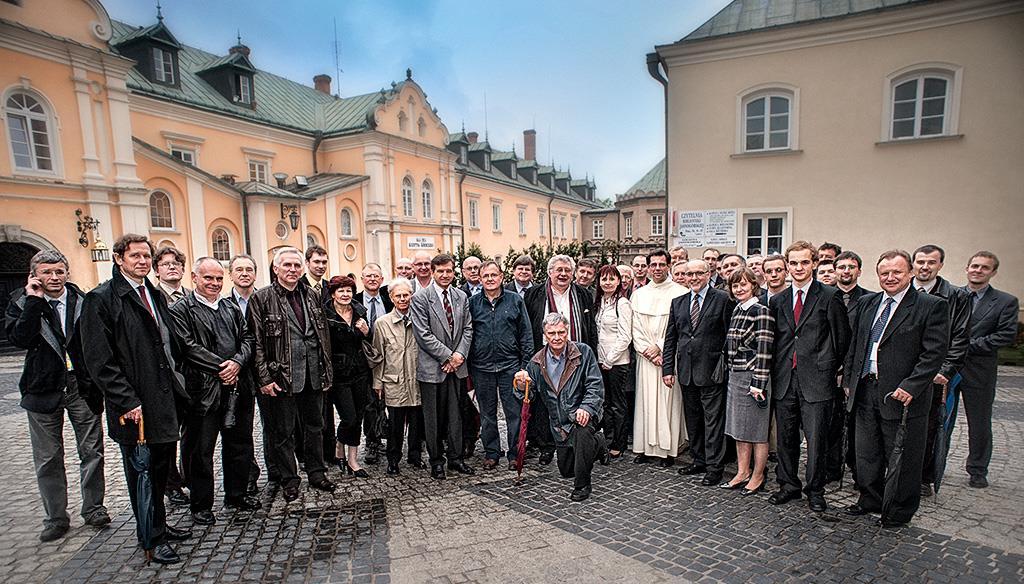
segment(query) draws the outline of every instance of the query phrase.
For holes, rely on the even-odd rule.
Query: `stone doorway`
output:
[[[31,258],[40,250],[30,244],[18,242],[0,242],[0,314],[5,315],[8,303],[13,292],[25,286]],[[6,352],[16,350],[7,340],[6,327],[0,325],[0,352]]]

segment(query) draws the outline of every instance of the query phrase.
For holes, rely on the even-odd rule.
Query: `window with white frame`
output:
[[[473,229],[479,229],[479,201],[475,199],[470,199],[469,202],[468,213],[469,211],[469,227]]]
[[[651,214],[651,236],[664,236],[665,218],[664,214]]]
[[[577,239],[577,216],[571,216],[571,230],[572,228],[571,234],[573,240]]]
[[[744,215],[745,236],[744,245],[744,255],[752,255],[757,254],[761,255],[780,254],[785,248],[785,214],[770,214]]]
[[[237,92],[235,97],[237,101],[243,104],[252,104],[252,78],[245,74],[237,74],[236,76]]]
[[[229,261],[231,257],[231,251],[230,238],[226,229],[219,227],[213,230],[211,237],[211,254],[214,259],[223,262]]]
[[[468,161],[468,148],[464,145],[460,146],[459,159],[460,164],[466,165]]]
[[[743,101],[744,139],[743,146],[745,152],[755,151],[790,149],[791,95],[775,92],[757,94]]]
[[[153,47],[153,62],[155,79],[159,82],[168,85],[175,85],[174,64],[174,57],[172,52],[158,47]]]
[[[403,179],[402,188],[402,205],[403,215],[406,217],[412,217],[414,214],[414,189],[412,180],[408,177]]]
[[[51,172],[55,170],[54,161],[52,126],[49,114],[41,101],[27,93],[15,92],[6,99],[6,116],[9,140],[16,168],[22,170]]]
[[[483,167],[485,171],[490,172],[491,168],[491,157],[489,153],[485,152],[484,157],[484,167]]]
[[[933,136],[948,134],[948,124],[951,102],[952,77],[945,74],[931,72],[900,77],[892,84],[890,136],[892,140]]]
[[[538,214],[539,220],[539,236],[544,237],[546,233],[546,225],[547,221],[546,214],[542,209]]]
[[[514,160],[511,162],[510,169],[510,178],[515,179],[517,178],[517,164]]]
[[[603,219],[594,219],[592,227],[593,229],[593,239],[604,239],[605,236],[604,221]]]
[[[340,216],[340,231],[342,237],[353,237],[353,215],[351,210],[347,208],[342,208]]]
[[[566,238],[566,218],[563,214],[559,217],[560,237],[562,238]]]
[[[170,196],[166,193],[162,191],[153,191],[149,196],[150,223],[152,229],[173,229],[173,216]]]
[[[497,232],[501,232],[502,228],[501,214],[502,210],[502,205],[499,203],[491,203],[492,217],[492,231]]]
[[[196,165],[195,158],[195,150],[176,147],[172,147],[170,151],[171,155],[185,163],[192,165]]]
[[[432,219],[432,185],[429,180],[425,180],[422,184],[422,206],[424,219]]]
[[[520,236],[525,236],[527,233],[527,228],[526,209],[518,209],[518,230]]]
[[[268,184],[268,165],[265,161],[250,160],[248,163],[249,173],[249,177],[251,181],[260,182],[258,183]]]
[[[633,218],[632,214],[628,214],[624,216],[624,238],[633,238]]]

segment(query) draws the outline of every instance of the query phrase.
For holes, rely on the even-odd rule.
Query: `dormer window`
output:
[[[242,74],[236,74],[236,93],[235,95],[236,101],[247,105],[252,103],[252,79],[248,75]]]
[[[139,28],[131,31],[116,41],[117,52],[123,56],[135,61],[138,72],[152,83],[166,86],[179,87],[180,82],[178,54],[182,47],[161,19],[157,23],[144,28]]]
[[[254,77],[257,72],[248,57],[250,53],[248,47],[240,44],[231,48],[228,55],[212,60],[203,68],[198,70],[197,74],[221,95],[232,103],[250,108],[255,108],[256,104],[254,88]]]
[[[153,47],[152,49],[154,72],[154,77],[157,82],[169,85],[175,85],[175,78],[176,80],[174,61],[174,53],[166,49],[158,47]]]
[[[485,152],[483,159],[484,163],[483,167],[485,171],[490,172],[491,170],[491,158],[490,153]]]
[[[460,164],[466,165],[468,162],[468,149],[465,145],[461,145],[459,152],[459,160]]]
[[[517,165],[515,161],[512,161],[510,167],[510,176],[513,180],[517,178]]]

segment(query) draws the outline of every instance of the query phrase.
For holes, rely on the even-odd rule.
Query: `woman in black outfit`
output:
[[[366,320],[365,309],[357,303],[353,303],[356,287],[355,280],[346,276],[335,276],[328,283],[329,302],[324,309],[331,340],[333,371],[333,384],[326,397],[334,404],[339,418],[336,447],[339,469],[363,479],[370,475],[360,466],[357,459],[363,413],[369,400],[370,382],[370,369],[363,351],[363,342],[370,340],[370,330]]]

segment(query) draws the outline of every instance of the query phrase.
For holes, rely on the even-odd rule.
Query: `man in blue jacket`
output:
[[[532,384],[531,399],[543,399],[549,418],[549,426],[555,442],[559,471],[564,478],[574,477],[574,489],[569,499],[576,502],[586,500],[591,494],[591,477],[594,461],[600,457],[603,463],[607,463],[607,448],[603,435],[598,430],[603,412],[604,388],[601,374],[593,351],[584,343],[569,341],[569,320],[558,312],[551,312],[543,318],[542,325],[546,346],[534,355],[526,370],[516,373],[517,394],[521,396],[524,383],[528,381]]]

